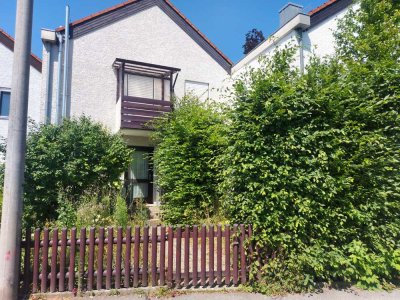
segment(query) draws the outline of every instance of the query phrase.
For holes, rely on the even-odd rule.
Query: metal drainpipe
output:
[[[62,108],[62,119],[66,117],[67,116],[66,109],[67,111],[67,106],[68,78],[69,56],[69,28],[70,10],[68,4],[66,7],[65,32],[65,40],[64,61],[64,68],[63,87]]]
[[[299,52],[300,58],[299,56],[300,64],[300,71],[302,75],[304,72],[304,51],[303,34],[303,30],[301,29],[297,29],[297,37],[299,48]]]
[[[46,73],[47,71],[46,86],[47,89],[46,93],[45,114],[45,124],[47,124],[51,123],[51,96],[50,98],[51,92],[51,78],[50,74],[51,68],[50,68],[52,52],[52,47],[51,43],[47,42],[45,45],[45,50],[46,48],[48,58],[47,59],[47,64]]]
[[[63,35],[61,33],[57,33],[58,43],[58,76],[56,92],[56,107],[55,124],[59,124],[60,122],[60,94],[62,75],[62,65],[61,61],[62,55]]]

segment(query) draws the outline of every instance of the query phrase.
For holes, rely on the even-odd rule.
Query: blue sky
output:
[[[231,59],[236,62],[243,56],[242,47],[246,32],[253,28],[261,29],[267,37],[278,28],[279,19],[278,13],[281,8],[290,1],[290,0],[172,0],[173,4],[181,11],[219,48]],[[123,0],[34,0],[34,10],[32,48],[33,53],[41,57],[42,47],[40,37],[40,28],[47,28],[54,29],[64,23],[65,5],[69,4],[71,8],[71,19],[75,20],[125,1]],[[14,36],[15,12],[16,0],[0,0],[0,27]],[[293,2],[303,5],[306,12],[324,3],[327,0],[291,0]]]

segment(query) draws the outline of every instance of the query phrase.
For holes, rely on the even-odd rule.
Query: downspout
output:
[[[51,59],[52,53],[51,49],[52,47],[51,43],[47,42],[45,45],[45,48],[47,52],[47,63],[46,74],[47,72],[46,85],[47,90],[46,93],[45,114],[45,124],[47,124],[51,123],[51,75],[50,73],[51,69],[50,65],[52,60]]]
[[[65,32],[65,40],[64,61],[64,65],[63,84],[63,88],[62,109],[62,119],[67,117],[67,104],[68,96],[67,98],[68,86],[68,80],[69,58],[69,30],[70,10],[68,4],[66,7]]]
[[[297,37],[299,49],[300,71],[302,75],[304,72],[304,50],[303,35],[303,31],[302,29],[298,29],[296,30],[297,34]]]
[[[58,75],[56,93],[56,108],[55,123],[56,125],[60,123],[60,95],[62,75],[62,65],[61,61],[62,55],[63,35],[61,33],[57,32],[58,44]]]

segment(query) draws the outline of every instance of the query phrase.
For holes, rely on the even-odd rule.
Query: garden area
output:
[[[203,101],[190,96],[175,100],[173,111],[153,123],[152,140],[155,146],[153,162],[157,175],[156,183],[161,193],[161,228],[153,234],[157,236],[164,232],[164,237],[154,240],[166,251],[166,226],[171,226],[171,237],[180,232],[177,238],[191,249],[198,249],[193,244],[201,234],[195,224],[245,224],[226,238],[229,227],[222,232],[220,227],[209,229],[204,237],[204,251],[211,252],[221,253],[220,265],[215,276],[220,281],[235,260],[224,250],[237,243],[235,276],[246,273],[243,281],[248,291],[276,294],[312,291],[324,285],[353,285],[365,289],[395,289],[400,283],[400,2],[385,0],[361,0],[359,10],[349,12],[341,22],[335,35],[336,47],[335,55],[323,58],[312,57],[304,72],[292,66],[297,48],[289,46],[279,49],[272,57],[263,57],[260,69],[250,69],[241,76],[227,93],[225,104]],[[128,201],[121,176],[132,163],[133,151],[119,134],[112,134],[87,117],[66,120],[60,125],[35,125],[28,133],[24,196],[23,228],[79,228],[143,226],[148,225],[149,215],[145,204],[140,201]],[[121,247],[132,240],[118,231],[114,247]],[[191,262],[182,280],[188,280],[189,272],[199,280],[192,264],[193,254],[187,254]],[[93,250],[91,265],[97,264],[95,257],[109,259],[106,252],[99,254]],[[207,260],[203,276],[210,276],[211,266]],[[235,236],[241,227],[245,240]],[[156,245],[155,259],[161,255]],[[201,266],[200,256],[195,256]],[[94,235],[90,243],[95,244]]]

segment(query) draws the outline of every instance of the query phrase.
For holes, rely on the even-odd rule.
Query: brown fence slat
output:
[[[175,283],[177,287],[179,287],[181,283],[181,245],[182,233],[182,229],[179,225],[176,230],[176,264],[175,279]]]
[[[33,266],[33,277],[32,292],[35,293],[38,291],[39,275],[39,261],[40,241],[40,229],[36,229],[35,231],[34,238],[34,247]]]
[[[79,263],[78,282],[78,288],[81,289],[83,288],[83,283],[85,272],[85,264],[86,244],[86,228],[81,228],[81,231],[79,239]]]
[[[113,232],[113,228],[111,227],[108,228],[107,243],[107,251],[106,270],[106,289],[111,289],[112,275],[113,250],[113,236],[114,238]]]
[[[142,286],[147,287],[148,285],[148,262],[149,234],[149,227],[147,226],[145,226],[143,232],[143,258],[142,277]]]
[[[192,264],[193,271],[192,282],[192,286],[195,287],[197,286],[198,282],[198,228],[197,226],[193,226],[193,245]]]
[[[159,274],[160,286],[164,286],[165,284],[165,246],[166,230],[165,226],[161,226],[160,233],[160,269]]]
[[[70,243],[70,252],[69,259],[68,286],[69,291],[73,291],[75,282],[75,264],[76,244],[76,228],[72,228],[71,230]]]
[[[152,228],[151,245],[152,249],[151,264],[151,272],[152,282],[152,286],[156,286],[157,284],[157,237],[158,239],[157,232],[157,227],[153,226]]]
[[[94,266],[95,238],[95,228],[91,227],[93,228],[90,228],[89,237],[89,246],[88,265],[88,273],[87,284],[87,288],[89,291],[93,290],[94,272]]]
[[[115,279],[115,287],[116,289],[120,289],[121,285],[121,275],[122,255],[122,244],[123,238],[122,227],[118,227],[117,232],[117,240],[116,255],[115,262],[116,266]]]
[[[31,230],[32,229],[28,228],[26,230],[25,247],[24,266],[24,292],[28,292],[30,279],[31,277],[30,267],[31,265],[30,261],[31,257]]]
[[[209,285],[211,288],[214,284],[214,227],[212,224],[209,228],[209,271]]]
[[[246,256],[244,244],[245,244],[245,237],[246,233],[245,231],[245,227],[242,223],[240,226],[240,257],[241,275],[241,284],[245,284],[246,282],[246,274]]]
[[[58,229],[53,229],[52,241],[51,254],[51,263],[50,282],[50,292],[55,292],[56,290],[57,269],[57,260],[58,240]]]
[[[129,288],[130,279],[131,263],[131,227],[128,226],[126,229],[126,240],[125,245],[126,243],[125,251],[124,278],[124,286],[125,288]]]
[[[103,265],[104,245],[104,237],[105,231],[103,227],[99,227],[98,244],[97,263],[97,274],[96,283],[97,290],[101,290],[103,286]]]
[[[236,285],[238,284],[238,240],[237,236],[238,230],[238,225],[235,224],[233,227],[233,241],[232,245],[233,257],[233,284]]]
[[[221,225],[218,225],[217,228],[217,285],[221,285],[222,283],[222,229]]]
[[[184,242],[184,286],[187,287],[189,286],[189,279],[190,281],[189,274],[189,255],[190,235],[190,227],[187,225],[185,226],[184,239],[185,237]]]
[[[45,228],[43,232],[43,239],[42,258],[42,262],[41,281],[41,292],[44,293],[47,291],[47,274],[48,260],[48,256],[49,236],[49,229]]]
[[[206,284],[206,227],[204,224],[201,229],[201,270],[200,274],[201,286],[205,286]]]
[[[170,227],[168,227],[168,261],[167,280],[168,286],[171,287],[173,286],[173,243],[173,229],[170,225]]]
[[[139,283],[139,270],[140,246],[140,227],[138,226],[135,227],[134,247],[134,276],[133,285],[134,287],[138,287]]]
[[[230,232],[231,230],[229,225],[225,225],[225,284],[228,285],[230,284],[231,278],[231,272],[230,255],[231,251]]]
[[[66,265],[67,235],[67,229],[63,227],[61,234],[61,240],[60,259],[59,278],[59,286],[58,291],[60,292],[64,292],[65,290],[65,281]]]

